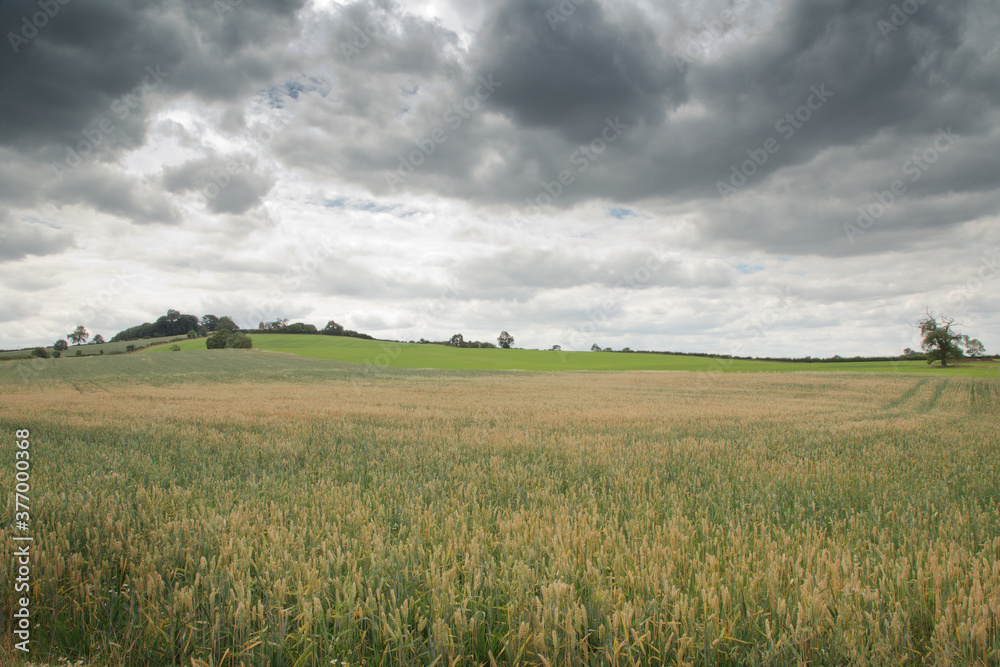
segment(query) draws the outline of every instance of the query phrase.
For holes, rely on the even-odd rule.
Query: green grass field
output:
[[[402,368],[557,371],[562,370],[591,370],[616,371],[639,370],[728,372],[775,372],[798,371],[829,372],[926,373],[944,377],[997,377],[1000,373],[1000,362],[967,362],[957,367],[945,369],[929,366],[925,361],[815,363],[800,363],[697,357],[693,356],[602,352],[566,352],[514,349],[509,350],[468,348],[462,349],[438,345],[395,343],[341,337],[281,334],[253,334],[253,346],[260,350],[288,353],[310,358]],[[205,338],[179,342],[182,351],[205,349]],[[151,353],[169,352],[170,345],[160,345],[143,351]]]

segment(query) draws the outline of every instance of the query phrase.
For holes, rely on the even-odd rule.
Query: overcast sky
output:
[[[385,339],[494,339],[505,328],[521,347],[580,349],[602,346],[765,355],[896,354],[919,343],[913,324],[926,309],[953,316],[993,354],[1000,349],[1000,8],[994,0],[678,0],[450,0],[333,2],[226,0],[6,0],[0,11],[0,348],[50,344],[80,324],[104,337],[167,312],[230,315],[243,327],[279,317],[322,325],[329,319]]]

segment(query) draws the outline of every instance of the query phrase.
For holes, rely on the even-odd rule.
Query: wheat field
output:
[[[99,665],[935,665],[1000,665],[1000,387],[996,380],[823,374],[726,374],[707,381],[695,373],[401,373],[314,381],[59,384],[4,387],[0,400],[4,433],[27,427],[32,431],[34,660],[64,658]],[[7,584],[0,595],[5,620],[15,600]],[[0,542],[12,553],[11,521],[4,521]],[[4,661],[13,655],[9,642],[0,649]]]

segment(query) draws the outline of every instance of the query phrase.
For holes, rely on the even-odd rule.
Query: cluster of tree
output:
[[[433,344],[439,344],[462,348],[494,348],[497,346],[489,342],[477,341],[472,340],[466,341],[462,333],[456,333],[447,341],[429,341],[422,338],[418,343]]]
[[[261,332],[280,333],[298,333],[315,334],[320,333],[315,325],[300,322],[290,323],[287,318],[280,318],[273,321],[267,322],[260,321],[257,331]]]
[[[514,342],[514,338],[507,331],[502,331],[498,339],[498,344],[494,345],[493,343],[480,341],[469,341],[465,340],[464,335],[460,333],[454,334],[448,341],[433,341],[422,338],[416,342],[420,344],[432,344],[443,345],[462,348],[487,348],[494,349],[498,347],[505,349],[510,349]]]
[[[190,338],[203,337],[221,330],[236,332],[241,330],[230,316],[219,317],[209,313],[199,318],[193,315],[183,314],[174,309],[169,309],[165,315],[160,317],[154,322],[148,322],[122,330],[112,338],[112,342],[137,340],[138,339],[186,335]],[[256,332],[344,336],[370,340],[376,340],[373,336],[348,329],[331,319],[323,329],[318,329],[316,325],[299,322],[290,323],[287,318],[279,318],[272,321],[259,323],[258,329],[249,331]]]
[[[220,317],[210,314],[205,314],[200,321],[200,328],[204,328],[206,334],[215,331],[224,329],[230,331],[240,331],[239,327],[231,317],[227,316]]]
[[[298,322],[289,324],[288,318],[284,319],[278,319],[272,322],[260,322],[258,329],[259,332],[278,333],[307,334],[318,334],[319,332],[315,325]]]
[[[288,318],[280,318],[270,322],[260,322],[257,332],[299,334],[315,334],[350,337],[371,340],[376,340],[373,336],[348,329],[332,320],[328,321],[325,327],[321,330],[312,324],[299,322],[289,323]]]
[[[207,349],[222,349],[227,348],[244,349],[248,349],[252,348],[252,339],[248,334],[223,328],[218,330],[206,339],[206,345]]]
[[[122,330],[112,338],[112,342],[127,341],[148,338],[189,335],[192,331],[197,336],[206,336],[210,333],[222,329],[233,331],[239,331],[238,327],[230,316],[218,317],[209,313],[199,318],[195,315],[183,314],[174,309],[169,309],[165,315],[160,317],[154,322],[148,322]]]

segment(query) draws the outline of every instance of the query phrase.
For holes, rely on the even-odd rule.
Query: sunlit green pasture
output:
[[[442,345],[398,343],[329,336],[281,334],[252,334],[253,346],[260,350],[288,353],[310,358],[402,368],[415,368],[549,371],[566,370],[655,370],[713,372],[781,372],[794,371],[902,373],[927,373],[945,377],[995,377],[1000,375],[1000,363],[968,361],[953,368],[942,369],[922,361],[801,363],[715,358],[682,355],[598,352],[549,351],[545,350],[456,348]],[[205,338],[179,342],[182,351],[205,349]],[[146,351],[158,353],[169,352],[170,345],[159,345]]]

